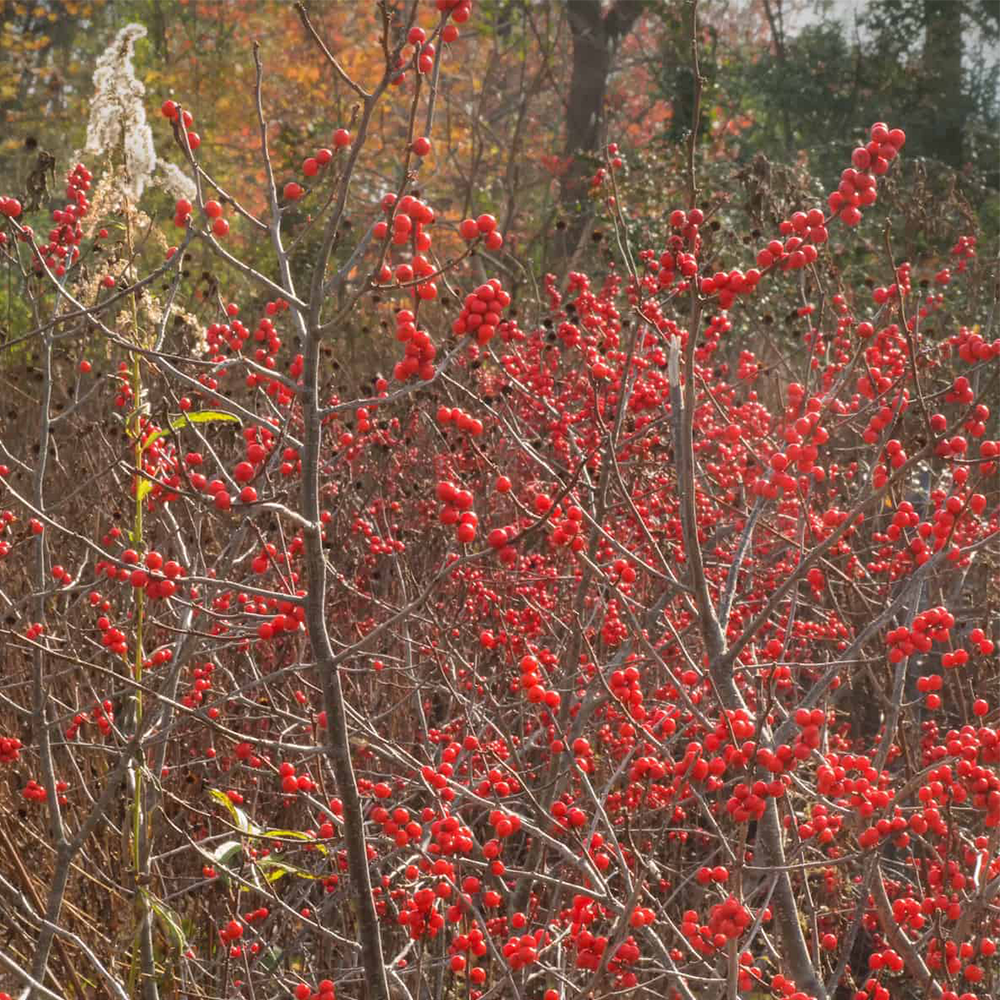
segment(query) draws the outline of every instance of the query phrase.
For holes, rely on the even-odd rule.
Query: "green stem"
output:
[[[135,496],[132,537],[132,545],[142,558],[145,553],[142,483],[143,425],[141,359],[138,352],[131,352],[131,386],[134,404],[128,429],[133,445],[133,488]],[[131,823],[132,831],[130,856],[136,890],[145,875],[147,852],[144,825],[142,767],[132,763],[133,793]],[[140,973],[142,942],[149,917],[149,906],[144,892],[136,891],[136,933],[133,943],[129,976],[129,994],[136,996],[136,979]],[[143,588],[136,588],[135,647],[132,674],[137,684],[141,684],[143,676],[145,593]],[[142,723],[143,705],[141,689],[137,687],[133,696],[134,715],[131,721],[137,732]],[[133,342],[139,345],[140,335],[137,300],[135,294],[131,295],[132,329]],[[131,218],[128,205],[126,205],[126,229],[129,254],[132,260],[132,241]],[[143,994],[149,987],[149,983],[143,983]]]

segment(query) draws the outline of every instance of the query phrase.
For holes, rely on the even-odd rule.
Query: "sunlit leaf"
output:
[[[216,848],[212,855],[215,861],[221,865],[228,866],[234,859],[238,855],[242,853],[242,844],[234,840],[229,840],[224,842]]]
[[[218,789],[209,789],[209,793],[216,801],[225,806],[232,818],[234,826],[242,833],[252,836],[260,836],[262,832],[261,828],[255,825],[249,818],[245,812],[233,803],[227,794]]]
[[[169,421],[170,430],[177,431],[190,424],[198,424],[214,422],[231,422],[240,423],[239,417],[222,411],[208,410],[203,410],[192,413],[184,414]],[[167,436],[168,430],[164,428],[152,433],[143,443],[141,450],[146,450],[155,442]]]
[[[272,883],[277,881],[286,874],[291,874],[301,878],[315,880],[320,877],[290,863],[271,857],[258,860],[257,864],[264,873],[267,882]]]

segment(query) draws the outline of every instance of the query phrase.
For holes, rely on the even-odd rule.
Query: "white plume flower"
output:
[[[194,181],[181,170],[176,164],[165,161],[158,161],[158,173],[161,179],[161,184],[164,190],[176,198],[186,198],[193,201],[196,197],[197,191]]]
[[[98,58],[93,76],[94,90],[84,152],[93,155],[110,155],[122,143],[125,167],[116,178],[116,187],[136,203],[158,170],[165,190],[177,197],[194,197],[195,185],[175,164],[158,161],[151,127],[147,119],[144,103],[145,87],[135,74],[133,63],[135,43],[148,33],[144,26],[132,22],[118,32],[109,48]]]
[[[132,62],[135,42],[147,34],[145,27],[137,24],[128,24],[118,32],[109,48],[98,58],[93,76],[95,90],[88,125],[85,152],[92,155],[110,154],[123,141],[126,174],[120,180],[121,189],[134,200],[139,200],[156,166],[157,158],[151,129],[147,121],[143,101],[145,86],[136,78]]]

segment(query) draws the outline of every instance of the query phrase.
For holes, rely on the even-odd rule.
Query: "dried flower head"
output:
[[[133,201],[138,201],[157,169],[161,176],[164,189],[176,197],[194,197],[195,185],[175,165],[158,161],[152,131],[147,119],[143,101],[145,87],[135,74],[133,63],[135,42],[147,34],[146,27],[133,23],[125,26],[118,32],[109,48],[98,58],[93,76],[95,92],[92,102],[84,151],[92,156],[109,155],[121,145],[125,168],[114,175],[120,191]]]

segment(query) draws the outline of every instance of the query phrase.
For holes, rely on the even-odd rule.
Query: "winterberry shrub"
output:
[[[628,222],[628,152],[612,145],[590,188],[614,247],[577,268],[524,282],[497,218],[440,212],[420,194],[419,177],[443,151],[433,109],[472,3],[440,0],[398,24],[382,10],[382,76],[370,90],[349,76],[300,9],[319,67],[355,92],[354,115],[287,163],[269,150],[264,59],[255,49],[264,189],[228,192],[212,177],[211,136],[179,96],[157,95],[156,142],[173,147],[171,210],[150,218],[129,170],[74,164],[51,221],[4,194],[0,254],[32,318],[11,342],[39,375],[4,418],[0,452],[0,596],[3,600],[0,767],[6,787],[0,872],[12,936],[0,955],[2,985],[30,996],[82,996],[97,980],[110,996],[424,997],[628,997],[987,1000],[1000,984],[1000,739],[997,702],[998,468],[996,293],[972,233],[957,234],[945,264],[896,257],[890,231],[872,253],[872,285],[830,266],[831,247],[892,219],[878,197],[906,151],[903,131],[879,121],[853,150],[845,139],[841,182],[825,199],[793,206],[770,229],[726,242],[724,202],[700,193],[692,137],[684,181],[655,244]],[[394,154],[390,191],[357,182],[382,102],[409,101],[410,133]],[[348,326],[366,324],[360,386],[337,361]],[[271,269],[246,264],[238,241],[269,241]],[[133,138],[154,128],[135,112],[120,157],[137,169]],[[113,52],[128,62],[136,32],[128,27]],[[782,308],[782,332],[763,318]]]

